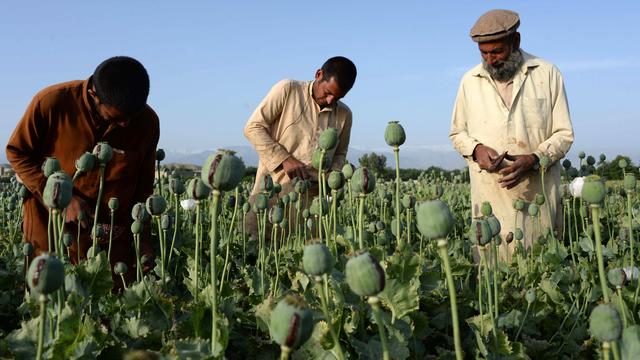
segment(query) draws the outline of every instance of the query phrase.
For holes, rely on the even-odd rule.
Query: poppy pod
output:
[[[415,197],[412,195],[407,194],[405,195],[404,195],[401,202],[403,207],[406,209],[409,209],[414,207],[416,202]]]
[[[492,213],[492,207],[490,203],[486,201],[481,204],[481,212],[483,216],[490,216]]]
[[[156,152],[156,161],[162,161],[164,160],[166,155],[164,149],[157,149]]]
[[[613,286],[617,288],[619,287],[623,287],[626,281],[626,274],[624,270],[620,268],[613,268],[615,269],[610,269],[607,274],[607,278],[611,284]]]
[[[137,203],[133,206],[131,214],[133,220],[136,221],[143,221],[147,219],[149,215],[147,211],[144,203]]]
[[[432,200],[419,203],[416,206],[416,216],[418,229],[422,235],[429,239],[445,238],[453,227],[455,221],[447,204],[440,200]]]
[[[537,204],[533,203],[531,204],[529,204],[528,211],[529,216],[535,217],[536,216],[539,214],[539,208]]]
[[[492,237],[496,236],[500,233],[501,229],[501,225],[498,219],[493,215],[490,216],[486,218],[486,220],[489,225],[491,229]]]
[[[65,276],[63,263],[56,257],[48,254],[44,254],[37,257],[32,261],[27,274],[27,282],[29,287],[34,293],[47,295],[52,293],[61,287],[64,283]]]
[[[275,342],[282,346],[285,346],[294,349],[299,347],[307,341],[311,335],[313,331],[314,324],[312,311],[308,307],[303,298],[296,294],[290,294],[280,301],[273,310],[270,317],[270,330],[271,336]]]
[[[491,241],[492,237],[492,233],[491,228],[489,224],[486,220],[480,219],[474,219],[470,226],[470,239],[475,242],[479,245],[483,246],[487,244]]]
[[[142,221],[138,220],[137,220],[133,222],[131,226],[131,230],[132,234],[136,235],[137,234],[141,234],[143,230],[144,226]]]
[[[67,207],[72,198],[72,192],[73,186],[70,178],[61,170],[50,175],[47,179],[43,195],[43,200],[46,206],[51,209],[63,209]]]
[[[348,162],[347,162],[343,165],[342,170],[342,172],[346,180],[348,180],[352,177],[355,170],[355,166]]]
[[[320,168],[320,163],[321,157],[323,160],[322,165],[322,169],[328,169],[330,165],[330,160],[328,155],[322,153],[321,149],[317,149],[313,152],[312,159],[312,164],[311,164],[313,168],[319,170]]]
[[[535,204],[539,206],[543,205],[545,202],[545,198],[543,194],[536,194],[534,200]]]
[[[269,212],[269,220],[271,224],[277,224],[281,223],[284,217],[284,212],[282,207],[277,205],[271,208]]]
[[[365,167],[359,167],[354,173],[352,179],[352,184],[353,190],[359,193],[363,194],[367,194],[371,193],[375,189],[376,179],[372,172]]]
[[[322,214],[326,215],[328,212],[328,204],[326,200],[315,197],[312,202],[310,209],[310,211],[312,215],[320,215],[320,211],[322,210]],[[322,209],[320,209],[320,206],[322,206]]]
[[[327,246],[322,243],[313,243],[305,246],[303,253],[303,268],[306,274],[313,276],[318,276],[329,272],[333,266],[333,258]]]
[[[636,188],[637,180],[635,175],[633,174],[626,174],[624,177],[624,188],[627,190],[633,190]]]
[[[103,165],[107,163],[112,159],[113,155],[113,150],[111,146],[106,142],[99,142],[94,148],[92,152],[94,156],[95,156],[98,162]]]
[[[173,176],[169,178],[169,188],[171,193],[176,195],[180,195],[184,193],[186,189],[184,185],[184,183],[180,178],[176,176]]]
[[[115,266],[114,267],[114,272],[119,275],[122,275],[126,273],[128,269],[126,264],[122,262],[117,262]]]
[[[622,323],[618,312],[609,304],[600,304],[593,309],[590,316],[590,323],[589,330],[592,336],[602,342],[615,341],[620,337],[622,330]]]
[[[75,165],[76,170],[80,172],[86,172],[84,173],[91,171],[94,167],[97,160],[95,156],[91,153],[89,152],[85,152],[76,160]]]
[[[171,226],[172,222],[171,216],[168,214],[163,214],[161,217],[161,228],[164,230],[169,230]]]
[[[364,252],[349,259],[345,269],[347,282],[351,290],[356,294],[360,296],[375,296],[385,289],[385,272],[377,260],[367,252]]]
[[[237,157],[233,151],[225,150],[221,150],[209,156],[205,162],[202,169],[201,176],[202,181],[208,186],[219,191],[229,191],[234,189],[241,181],[245,173],[245,166],[241,159]]]
[[[188,197],[195,200],[202,200],[207,198],[211,192],[211,188],[206,185],[199,177],[191,179],[188,183],[186,192]]]
[[[333,128],[334,127],[329,127],[321,133],[318,139],[318,145],[322,150],[328,151],[336,147],[338,140],[338,134],[337,129]]]
[[[604,199],[606,192],[605,186],[600,177],[596,175],[590,175],[585,178],[584,183],[582,187],[581,198],[588,203],[592,204],[596,204],[600,203]]]
[[[263,193],[259,193],[261,194],[257,194],[257,195],[254,202],[257,209],[258,210],[265,210],[268,206],[268,200],[267,196]]]
[[[25,243],[24,242],[22,252],[23,250],[23,255],[28,257],[29,256],[33,255],[33,245],[30,243]]]
[[[327,182],[331,190],[338,190],[342,188],[344,186],[345,182],[345,178],[341,171],[332,171],[329,175]]]
[[[109,209],[113,211],[117,210],[119,206],[119,202],[118,198],[114,197],[113,197],[109,199],[108,204]]]
[[[53,173],[61,170],[61,166],[59,161],[57,158],[53,157],[47,157],[43,163],[42,165],[42,169],[45,177],[49,177]]]
[[[167,206],[166,201],[162,196],[158,195],[152,195],[147,198],[146,203],[146,209],[149,214],[153,216],[158,216],[163,214]]]
[[[270,174],[264,174],[260,179],[259,187],[261,192],[271,192],[273,188],[273,180]]]
[[[396,147],[405,143],[406,137],[405,131],[398,121],[390,121],[386,127],[384,135],[385,141],[389,146]]]

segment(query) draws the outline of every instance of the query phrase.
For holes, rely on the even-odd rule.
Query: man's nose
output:
[[[332,95],[328,95],[326,98],[327,103],[330,105],[332,105],[334,102],[336,98],[336,97]]]

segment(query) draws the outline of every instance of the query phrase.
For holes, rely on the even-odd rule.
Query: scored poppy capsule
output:
[[[384,135],[385,141],[389,146],[396,147],[403,145],[406,139],[406,135],[403,127],[399,123],[398,121],[390,121],[386,127]]]
[[[180,178],[176,176],[173,176],[169,178],[169,189],[172,194],[176,195],[180,195],[184,193],[186,189],[184,183]]]
[[[206,158],[201,173],[201,180],[209,187],[221,191],[229,191],[235,189],[245,175],[245,166],[242,160],[236,156],[234,151],[222,149]]]
[[[113,155],[113,150],[111,146],[106,142],[99,142],[94,148],[92,152],[95,157],[100,164],[103,165],[107,163],[112,159]]]
[[[483,246],[487,244],[491,241],[492,237],[492,233],[491,228],[487,221],[483,219],[474,219],[470,226],[470,240],[475,242],[479,245]]]
[[[200,177],[197,177],[192,179],[188,182],[186,190],[187,196],[191,199],[198,200],[202,200],[207,198],[211,192],[211,188],[204,183]]]
[[[75,167],[77,171],[85,173],[91,171],[95,166],[97,159],[93,154],[89,152],[85,152],[77,159],[75,163]]]
[[[359,167],[354,173],[352,179],[352,186],[353,190],[357,193],[364,194],[368,194],[374,191],[376,183],[376,179],[372,172],[365,167]]]
[[[318,146],[323,150],[327,151],[331,150],[337,146],[338,140],[338,133],[336,128],[330,127],[321,133],[318,139]]]
[[[144,203],[135,203],[132,209],[131,215],[133,220],[136,221],[143,221],[147,219],[149,215],[147,211]]]
[[[302,297],[296,294],[289,294],[278,303],[270,315],[270,331],[272,339],[278,344],[292,349],[296,349],[305,343],[312,334],[314,325],[313,314]]]
[[[65,274],[63,263],[55,256],[47,254],[41,254],[32,261],[27,274],[27,283],[30,289],[37,294],[50,294],[59,289],[64,283]]]
[[[66,208],[72,199],[72,193],[73,185],[68,175],[61,170],[50,175],[47,179],[43,193],[43,200],[46,206],[51,209],[58,209],[58,210]]]
[[[356,294],[360,296],[375,296],[384,290],[385,286],[385,273],[376,258],[367,252],[364,252],[349,259],[345,268],[347,282],[351,290]]]
[[[152,195],[147,198],[146,203],[146,209],[149,214],[153,216],[159,216],[163,214],[166,209],[167,204],[165,199],[159,195]]]
[[[316,242],[305,246],[303,252],[303,268],[306,274],[313,276],[319,276],[329,272],[333,266],[333,258],[327,246],[322,243]]]
[[[455,221],[447,204],[441,200],[433,200],[421,202],[416,205],[416,217],[418,229],[422,235],[429,239],[433,239],[446,238],[447,234],[452,230]]]
[[[501,229],[501,225],[498,219],[493,215],[490,216],[486,218],[486,220],[489,225],[491,229],[492,236],[495,237],[500,233]]]

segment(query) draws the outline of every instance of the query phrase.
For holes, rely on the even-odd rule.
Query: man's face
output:
[[[495,81],[506,82],[512,79],[518,71],[523,61],[523,57],[522,53],[519,49],[520,38],[517,32],[513,37],[487,42],[483,42],[478,44],[482,59],[483,66]]]
[[[508,59],[512,51],[512,43],[508,42],[503,39],[499,40],[480,43],[478,44],[481,55],[484,61],[487,65],[495,68],[499,68],[503,66],[505,61]]]
[[[97,113],[103,121],[110,124],[115,123],[121,126],[125,126],[129,121],[130,117],[120,110],[113,106],[107,105],[101,102],[95,91],[93,87],[87,91],[93,100],[94,108]]]
[[[315,81],[313,85],[313,97],[316,103],[322,108],[329,106],[333,106],[336,102],[345,96],[347,92],[342,90],[336,81],[334,77],[332,77],[327,80],[323,80],[323,72],[321,69],[316,72]]]

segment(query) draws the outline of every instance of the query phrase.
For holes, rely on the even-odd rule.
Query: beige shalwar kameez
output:
[[[501,234],[503,238],[516,227],[522,228],[525,234],[524,245],[529,247],[542,230],[548,227],[550,218],[556,230],[561,230],[562,218],[560,191],[560,160],[568,152],[574,138],[562,76],[555,66],[543,60],[523,52],[524,62],[511,83],[497,84],[480,63],[463,76],[458,92],[452,116],[450,135],[453,145],[468,163],[471,183],[472,217],[480,217],[480,205],[486,201],[490,202],[494,213],[502,225]],[[545,175],[545,190],[549,200],[551,217],[547,211],[547,204],[540,207],[540,226],[534,225],[525,208],[524,215],[519,214],[516,221],[513,200],[520,198],[528,203],[533,201],[536,194],[543,193],[539,171],[532,171],[517,185],[511,189],[502,188],[498,182],[501,174],[484,172],[472,158],[473,150],[480,143],[495,149],[499,153],[506,151],[512,155],[535,153],[540,159],[544,154],[550,158],[552,164]],[[510,102],[503,101],[503,96],[511,92]],[[505,161],[501,167],[509,163]]]
[[[259,181],[265,174],[270,174],[274,181],[282,185],[281,195],[294,190],[291,180],[281,166],[284,160],[291,156],[308,165],[308,171],[315,179],[318,173],[310,166],[313,153],[317,146],[318,136],[329,127],[337,128],[339,139],[337,146],[326,154],[330,160],[330,170],[340,170],[345,162],[349,142],[352,123],[352,114],[349,108],[340,101],[331,106],[321,108],[314,100],[312,94],[313,81],[282,80],[272,88],[250,117],[244,129],[245,136],[254,147],[259,155],[259,163],[250,201],[260,192]],[[251,216],[247,219],[249,227],[255,235],[255,217]],[[271,204],[276,201],[273,197]]]

